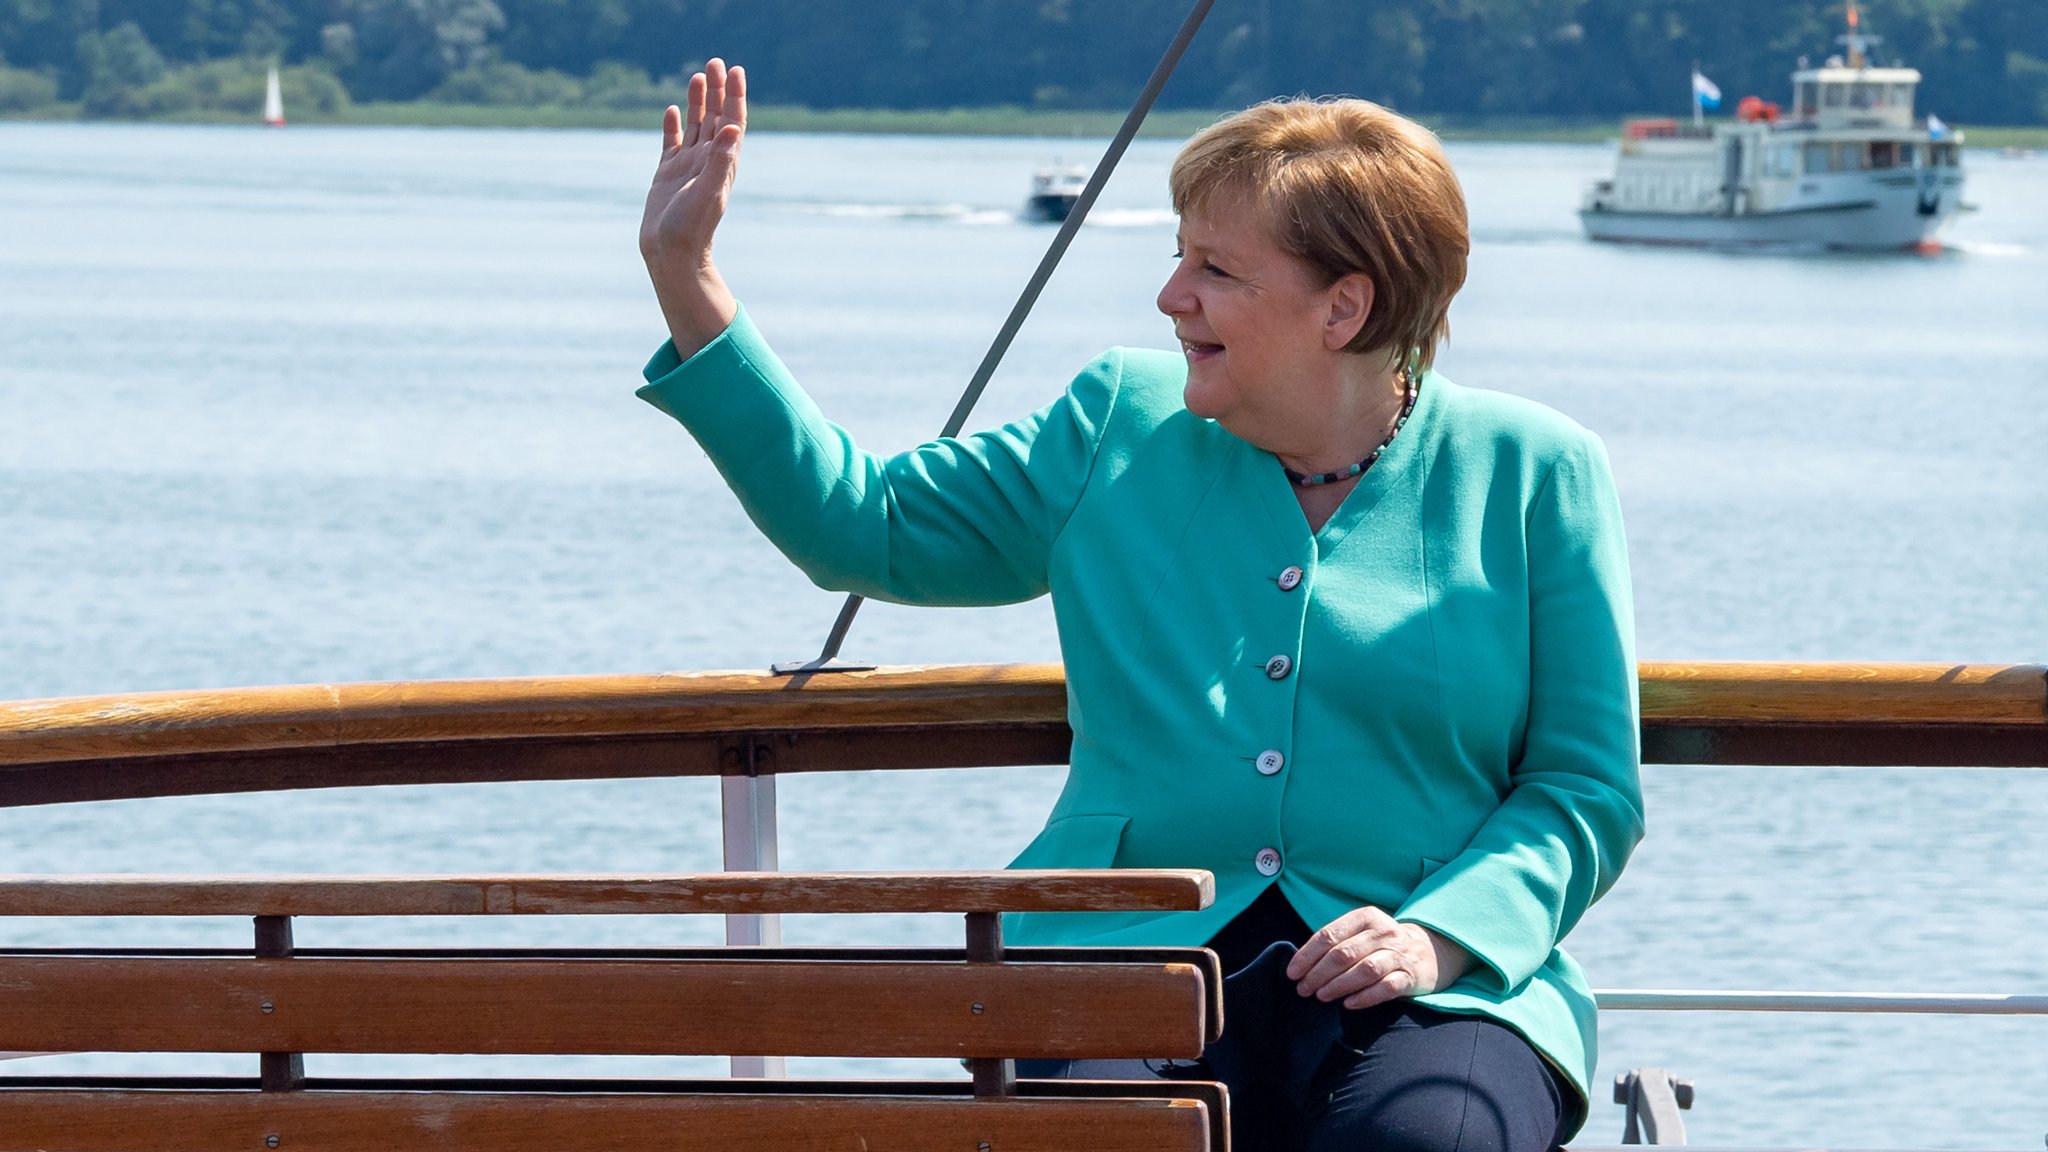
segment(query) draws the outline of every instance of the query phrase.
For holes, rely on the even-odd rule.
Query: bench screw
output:
[[[977,1015],[984,1014],[984,1004],[977,1002],[971,1004],[971,1013]],[[981,1146],[980,1152],[987,1152],[987,1147],[985,1144]]]
[[[977,1144],[977,1152],[991,1152],[993,1146],[988,1142],[984,1141]]]
[[[265,1014],[271,1014],[274,1010],[274,1006],[272,1002],[266,1001],[260,1004],[260,1011]]]
[[[280,1146],[280,1137],[274,1134],[266,1136],[264,1143],[268,1148],[276,1148]]]

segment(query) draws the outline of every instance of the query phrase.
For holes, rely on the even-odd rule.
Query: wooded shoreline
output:
[[[1004,106],[913,110],[870,108],[819,109],[771,105],[752,109],[752,128],[766,132],[1013,137],[1109,138],[1123,119],[1121,110],[1046,110]],[[649,130],[658,123],[659,112],[586,107],[478,105],[419,100],[353,104],[331,112],[286,110],[293,125],[319,125],[544,129]],[[1618,137],[1619,121],[1604,119],[1424,117],[1416,117],[1446,140],[1598,144]],[[212,109],[137,119],[87,118],[76,101],[27,112],[0,113],[0,122],[48,122],[257,125],[254,115]],[[2048,126],[2027,127],[1959,125],[1971,147],[2048,149]],[[1149,117],[1139,135],[1146,138],[1183,139],[1226,113],[1222,110],[1158,110]]]

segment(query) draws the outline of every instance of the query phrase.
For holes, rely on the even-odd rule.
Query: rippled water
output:
[[[837,607],[757,539],[688,438],[630,395],[661,331],[632,242],[654,137],[608,133],[0,125],[0,698],[258,683],[760,666],[814,652]],[[1585,244],[1572,217],[1578,186],[1608,164],[1599,147],[1453,145],[1473,211],[1474,262],[1440,366],[1462,383],[1528,394],[1569,412],[1607,439],[1628,517],[1645,658],[2033,660],[2048,658],[2048,160],[1969,154],[1971,213],[1936,258],[1619,249]],[[1652,837],[1571,941],[1598,986],[2048,992],[2047,783],[2023,772],[1647,768]],[[1091,160],[1100,142],[765,136],[753,137],[720,254],[736,290],[823,405],[873,447],[907,447],[936,429],[1051,233],[1015,217],[1033,163]],[[718,862],[715,788],[698,780],[196,798],[0,812],[0,871],[712,869]],[[2037,1148],[2048,1127],[2048,1020],[1611,1014],[1603,1022],[1604,1071],[1659,1063],[1699,1082],[1695,1143]],[[1060,781],[1056,768],[789,778],[781,783],[786,868],[998,866],[1034,831]],[[1162,183],[1170,145],[1136,146],[978,412],[989,423],[1035,408],[1102,346],[1170,342],[1151,301],[1173,249]],[[1058,654],[1040,603],[1001,610],[866,609],[849,650],[887,662],[1046,660]],[[509,925],[303,924],[303,943],[462,939],[656,942],[713,940],[717,924],[626,919]],[[790,940],[952,939],[950,922],[794,920]],[[123,929],[128,940],[241,942],[244,925],[208,920]],[[0,921],[14,944],[107,939],[104,924]],[[1616,1139],[1621,1111],[1599,1101],[1586,1137]]]

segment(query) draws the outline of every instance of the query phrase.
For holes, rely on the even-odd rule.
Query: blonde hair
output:
[[[1459,184],[1435,136],[1421,126],[1378,105],[1359,99],[1289,99],[1265,102],[1235,114],[1196,134],[1178,154],[1169,175],[1173,209],[1182,216],[1222,199],[1236,200],[1264,214],[1277,245],[1315,268],[1329,284],[1351,273],[1364,273],[1375,286],[1375,301],[1364,325],[1345,350],[1362,353],[1383,351],[1426,368],[1448,333],[1449,302],[1464,282],[1469,243],[1465,204]]]

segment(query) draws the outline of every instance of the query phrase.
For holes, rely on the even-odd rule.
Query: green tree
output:
[[[526,88],[549,100],[566,89],[531,77],[556,73],[583,80],[582,102],[636,108],[675,89],[682,75],[715,53],[747,64],[764,101],[817,106],[939,107],[1008,104],[1119,109],[1133,97],[1186,12],[1188,0],[494,0],[0,0],[0,51],[15,69],[57,78],[60,97],[79,97],[111,31],[129,24],[176,66],[249,57],[336,70],[362,99],[412,99],[449,85],[504,93]],[[1839,50],[1841,0],[1256,0],[1221,0],[1161,101],[1163,107],[1221,107],[1281,93],[1357,93],[1417,114],[1607,117],[1650,111],[1683,114],[1694,61],[1729,93],[1785,101],[1788,72],[1801,54],[1816,62]],[[2048,25],[2041,0],[1860,0],[1866,29],[1883,36],[1879,60],[1903,59],[1923,72],[1920,106],[1962,123],[2039,123],[2048,113]],[[100,84],[96,99],[116,102],[121,85]]]
[[[4,55],[0,55],[0,113],[37,111],[56,102],[58,89],[54,76],[41,72],[7,66]]]
[[[105,33],[87,33],[80,36],[77,45],[79,67],[86,79],[81,101],[87,114],[99,116],[131,116],[141,114],[143,109],[136,99],[139,92],[163,77],[167,69],[166,61],[135,22],[125,22]]]
[[[494,0],[360,0],[353,23],[356,34],[357,64],[344,78],[357,98],[408,100],[424,95],[453,74],[478,66],[490,58],[491,38],[504,29],[507,20]]]
[[[61,98],[75,98],[84,86],[85,80],[78,61],[76,45],[83,34],[98,32],[100,15],[97,0],[0,0],[0,52],[18,68],[53,69],[58,79]]]
[[[452,73],[428,94],[428,98],[440,102],[526,107],[574,104],[583,96],[583,85],[565,73],[552,69],[532,70],[512,61],[490,61],[471,68]]]

